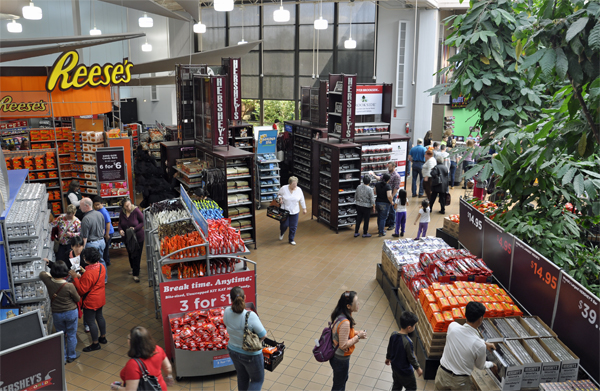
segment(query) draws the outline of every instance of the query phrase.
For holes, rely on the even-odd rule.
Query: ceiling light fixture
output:
[[[290,20],[290,11],[283,8],[283,4],[282,1],[284,0],[281,0],[280,7],[279,9],[274,11],[273,14],[273,18],[274,22],[282,23],[287,22]]]
[[[199,22],[193,25],[193,29],[194,33],[201,34],[206,33],[206,29],[207,29],[206,25],[202,23],[201,18],[202,20],[202,9],[200,1],[199,4]]]
[[[314,28],[317,30],[326,30],[328,27],[328,21],[322,17],[322,0],[320,0],[320,15],[318,20],[317,18],[314,22]]]
[[[91,12],[94,16],[93,15],[94,28],[89,31],[90,35],[95,36],[101,35],[102,34],[101,30],[97,29],[96,26],[95,15],[93,1],[91,4]]]
[[[349,39],[347,39],[344,43],[345,50],[346,49],[355,49],[357,45],[356,41],[352,38],[352,25],[353,13],[353,9],[354,3],[348,3],[351,8],[350,28]]]
[[[13,18],[12,22],[7,24],[7,31],[11,33],[21,33],[22,31],[22,26],[19,22],[18,24]]]
[[[40,7],[36,7],[33,2],[30,2],[28,6],[24,6],[22,9],[22,13],[24,18],[26,19],[33,20],[38,20],[42,19],[42,10]]]
[[[152,45],[147,42],[147,38],[145,44],[143,44],[141,48],[143,52],[151,52],[152,50]]]
[[[153,27],[153,20],[152,18],[147,16],[147,14],[144,14],[144,16],[138,19],[139,27],[144,28],[149,28]]]
[[[234,8],[234,0],[214,0],[214,10],[220,12],[228,12],[233,10]]]
[[[244,10],[245,8],[243,4],[243,0],[242,1],[241,7],[242,15],[242,37],[241,41],[238,42],[238,45],[240,45],[248,43],[244,38]]]

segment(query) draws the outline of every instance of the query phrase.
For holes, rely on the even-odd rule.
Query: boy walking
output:
[[[416,378],[413,370],[417,371],[418,376],[422,376],[423,372],[414,354],[413,341],[409,338],[408,334],[413,332],[418,321],[418,317],[413,312],[405,311],[400,318],[400,326],[401,328],[399,332],[393,332],[390,338],[387,350],[385,365],[391,365],[393,374],[393,391],[400,391],[404,388],[408,391],[417,390]]]

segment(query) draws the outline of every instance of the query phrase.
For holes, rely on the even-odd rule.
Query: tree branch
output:
[[[580,104],[585,117],[593,133],[597,143],[600,145],[600,134],[589,111],[580,91],[575,84],[573,79],[569,72],[568,74],[569,79],[574,90],[575,95],[578,100]]]

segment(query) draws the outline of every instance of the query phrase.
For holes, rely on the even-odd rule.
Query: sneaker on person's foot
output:
[[[387,229],[387,231],[390,231],[395,229],[395,227],[393,226],[388,226]]]
[[[76,354],[74,358],[67,358],[67,363],[71,363],[76,360],[76,359],[80,357],[81,353],[80,352],[76,352]]]
[[[402,237],[404,237],[404,232],[401,232],[400,235]]]
[[[93,343],[87,347],[83,348],[83,352],[89,352],[99,350],[101,349],[100,343],[96,344]]]
[[[296,245],[296,242],[295,241],[291,241],[290,244],[292,245]]]
[[[283,240],[284,234],[280,234],[279,239],[280,241]]]
[[[362,237],[364,238],[368,238],[372,237],[372,235],[368,233],[367,234],[363,234]]]
[[[89,333],[90,331],[90,329],[88,325],[85,325],[84,328],[85,333]]]
[[[107,344],[107,340],[106,337],[99,337],[98,342],[99,340],[99,343],[103,344]]]
[[[137,283],[141,282],[140,281],[139,277],[137,276],[133,276],[133,280]]]
[[[395,233],[391,235],[393,236],[391,237],[399,237],[400,235]]]
[[[355,233],[354,236],[354,237],[358,237],[360,234],[359,233]]]

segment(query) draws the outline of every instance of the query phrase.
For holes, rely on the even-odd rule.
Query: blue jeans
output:
[[[418,196],[422,196],[424,191],[423,186],[423,182],[422,169],[424,162],[412,162],[412,196],[415,197],[417,196],[417,176],[419,177],[419,181]]]
[[[379,234],[381,234],[385,233],[385,229],[386,227],[385,225],[387,217],[388,216],[391,205],[390,203],[378,202],[376,202],[376,207],[378,215],[377,219],[378,229]]]
[[[75,359],[76,357],[77,336],[78,316],[78,309],[74,309],[69,311],[58,313],[52,313],[54,325],[57,331],[61,331],[64,333],[65,345],[65,360],[70,359]]]
[[[250,355],[239,353],[230,349],[228,349],[230,357],[232,360],[237,373],[238,391],[260,391],[264,380],[264,357],[262,353],[257,355]]]
[[[106,271],[106,275],[105,284],[107,281],[107,277],[108,275],[106,267],[106,264],[104,260],[103,255],[105,248],[105,241],[106,240],[102,239],[100,240],[92,242],[88,241],[87,240],[85,248],[97,248],[100,253],[101,258],[100,262],[104,267]]]
[[[346,383],[348,379],[349,369],[349,365],[350,359],[340,359],[335,356],[329,360],[330,365],[333,370],[333,382],[332,391],[345,391]]]
[[[283,235],[289,227],[289,241],[290,243],[294,241],[295,235],[298,225],[299,217],[299,213],[292,215],[290,214],[289,216],[284,222],[280,224],[280,234]]]
[[[453,188],[455,181],[455,173],[457,168],[457,164],[455,161],[451,161],[450,164],[450,186],[452,186]]]
[[[394,227],[396,223],[396,214],[395,210],[393,206],[390,206],[389,210],[388,211],[388,216],[387,216],[385,225],[388,227]]]

